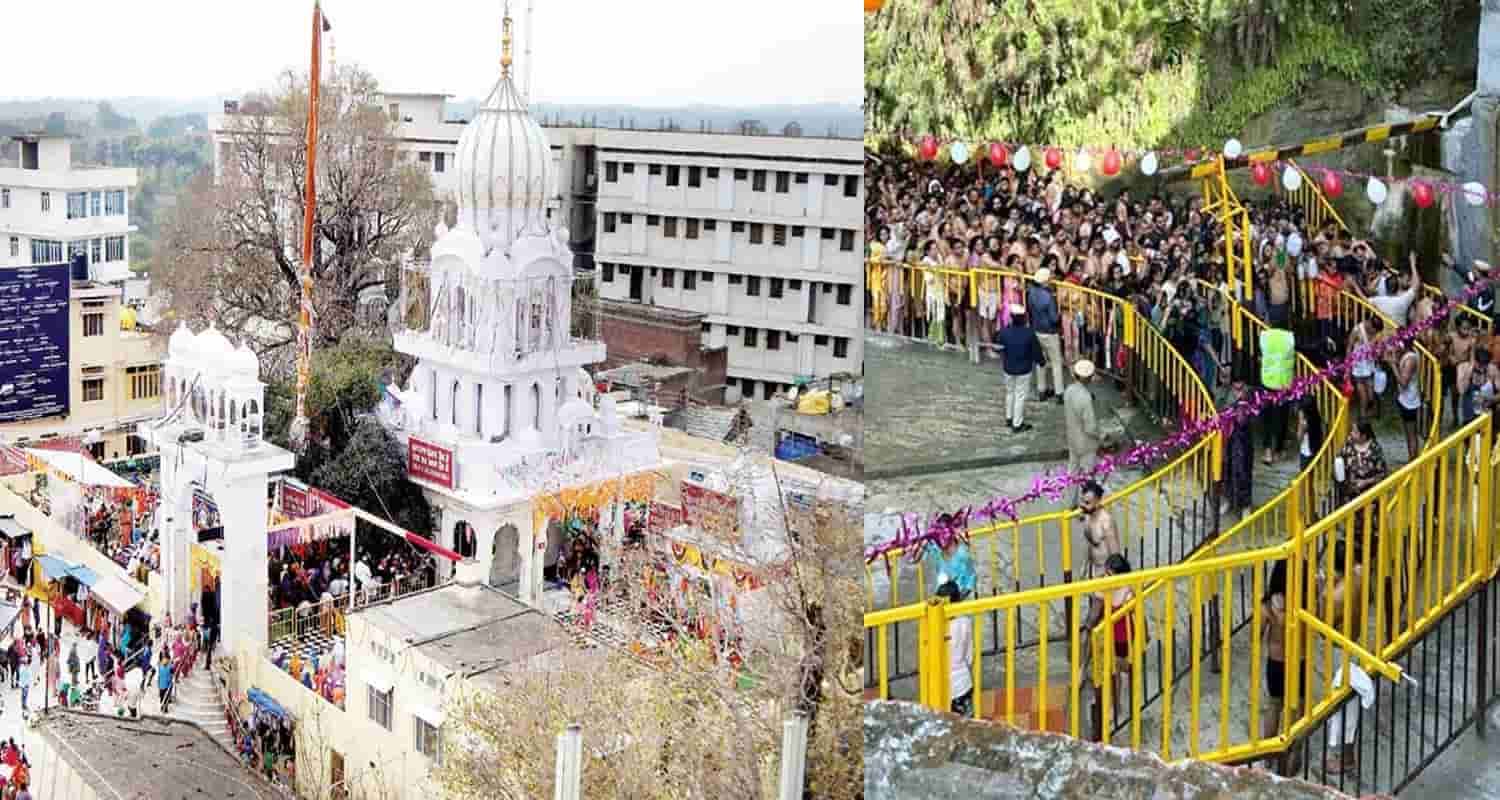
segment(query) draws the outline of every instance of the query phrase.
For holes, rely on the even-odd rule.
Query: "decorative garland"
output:
[[[1096,167],[1106,177],[1117,176],[1127,162],[1134,162],[1144,176],[1153,176],[1167,159],[1189,165],[1209,162],[1221,152],[1227,157],[1236,158],[1244,153],[1244,146],[1236,139],[1229,139],[1220,150],[1210,147],[1140,149],[1106,147],[1068,147],[997,141],[972,145],[962,140],[942,140],[926,135],[912,144],[921,160],[934,161],[942,151],[957,166],[972,160],[987,161],[995,168],[1010,168],[1023,172],[1028,170],[1040,153],[1041,167],[1058,170],[1068,163],[1078,172],[1088,172]],[[1461,196],[1472,207],[1491,207],[1500,205],[1500,192],[1492,191],[1477,181],[1461,183],[1414,178],[1406,180],[1417,206],[1424,208],[1431,206],[1439,194]],[[1377,175],[1315,166],[1303,171],[1321,175],[1320,186],[1329,198],[1342,195],[1344,178],[1366,182],[1366,196],[1374,205],[1382,204],[1387,195],[1389,178]],[[1301,187],[1302,172],[1283,161],[1259,161],[1250,165],[1252,179],[1259,186],[1268,185],[1272,172],[1280,171],[1282,184],[1291,192]]]
[[[1068,489],[1110,474],[1121,468],[1159,462],[1189,447],[1211,432],[1225,434],[1271,407],[1295,402],[1306,396],[1319,382],[1344,376],[1356,362],[1374,360],[1405,347],[1417,337],[1441,323],[1456,305],[1465,303],[1489,287],[1491,279],[1479,279],[1465,288],[1456,299],[1439,304],[1429,317],[1400,330],[1390,336],[1358,347],[1342,360],[1312,374],[1295,379],[1287,388],[1274,391],[1256,390],[1249,399],[1237,403],[1211,417],[1191,421],[1163,440],[1139,444],[1124,454],[1103,456],[1090,471],[1069,472],[1065,469],[1047,470],[1033,479],[1030,490],[1016,497],[997,496],[978,506],[936,514],[923,526],[913,513],[902,514],[901,532],[893,539],[865,548],[866,564],[899,549],[912,562],[918,561],[928,544],[944,547],[955,539],[966,540],[970,524],[1002,519],[1019,521],[1017,508],[1042,498],[1056,503]]]

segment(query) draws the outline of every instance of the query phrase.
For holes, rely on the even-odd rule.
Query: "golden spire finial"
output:
[[[512,60],[512,22],[510,14],[510,3],[506,1],[503,22],[501,63],[502,69],[502,77],[509,77]]]

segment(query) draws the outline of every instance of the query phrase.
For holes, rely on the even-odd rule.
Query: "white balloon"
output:
[[[1486,205],[1488,198],[1488,194],[1484,186],[1478,182],[1469,182],[1464,184],[1462,188],[1465,198],[1471,206],[1482,206]]]
[[[1224,149],[1224,155],[1230,158],[1236,158],[1242,154],[1242,143],[1237,139],[1231,138],[1226,143]]]
[[[1388,193],[1386,185],[1377,178],[1372,177],[1367,181],[1366,192],[1367,197],[1374,205],[1382,205],[1386,198]]]
[[[1148,152],[1142,159],[1140,163],[1140,169],[1143,174],[1147,176],[1151,176],[1156,172],[1158,164],[1155,152]]]
[[[967,162],[970,154],[967,146],[962,142],[954,142],[950,147],[950,157],[955,164],[963,164]]]
[[[1080,149],[1075,158],[1075,162],[1074,166],[1076,171],[1081,173],[1090,171],[1091,161],[1088,151],[1084,149]]]
[[[1302,182],[1300,172],[1292,167],[1289,166],[1283,169],[1282,176],[1282,184],[1287,191],[1295,191],[1299,189]]]
[[[1023,145],[1014,155],[1012,159],[1012,163],[1015,169],[1022,172],[1026,171],[1029,167],[1031,162],[1031,155],[1028,147]]]

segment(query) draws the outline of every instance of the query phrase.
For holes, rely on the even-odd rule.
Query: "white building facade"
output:
[[[0,167],[0,268],[71,261],[75,254],[82,254],[90,266],[91,277],[98,282],[121,282],[129,276],[129,234],[138,229],[129,223],[130,191],[138,184],[138,172],[132,168],[95,167],[72,163],[70,138],[43,134],[30,134],[11,137],[20,144],[17,163]]]

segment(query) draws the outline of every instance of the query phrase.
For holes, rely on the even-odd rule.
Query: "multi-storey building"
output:
[[[161,366],[164,344],[135,325],[135,312],[123,303],[123,284],[129,273],[129,234],[137,228],[128,222],[129,190],[137,184],[137,171],[129,168],[95,168],[72,163],[69,139],[38,134],[13,137],[20,145],[18,164],[0,168],[0,278],[7,288],[7,316],[31,315],[35,328],[25,331],[11,319],[0,321],[0,346],[12,352],[0,353],[0,433],[13,444],[57,437],[78,437],[100,461],[145,453],[149,445],[135,433],[136,424],[159,415],[162,407]],[[71,261],[73,268],[56,266]],[[66,352],[65,379],[62,356]]]
[[[20,145],[16,165],[0,167],[0,263],[0,267],[58,263],[82,253],[89,265],[92,280],[114,283],[129,276],[129,236],[137,227],[129,223],[129,191],[137,185],[138,175],[134,168],[95,167],[72,163],[70,138],[44,134],[28,134],[11,137]]]
[[[728,377],[746,397],[767,397],[803,378],[862,372],[863,271],[860,262],[863,165],[858,141],[663,132],[595,130],[590,160],[598,163],[597,236],[593,254],[601,297],[706,314],[702,334],[705,347],[728,347]]]

